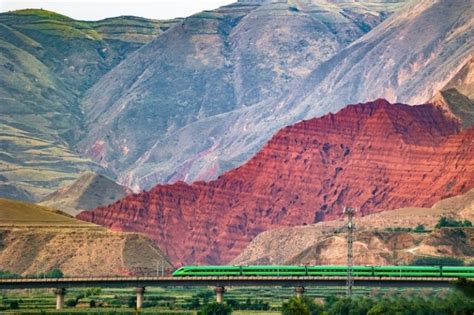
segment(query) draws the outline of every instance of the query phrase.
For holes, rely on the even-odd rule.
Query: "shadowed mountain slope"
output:
[[[124,59],[128,55],[162,32],[162,28],[167,29],[173,22],[163,22],[131,17],[122,17],[93,22],[77,21],[55,13],[43,10],[21,10],[0,14],[0,141],[2,149],[0,155],[0,170],[2,174],[2,182],[0,186],[0,196],[30,200],[37,200],[56,189],[59,185],[72,182],[82,170],[91,170],[112,175],[112,173],[88,159],[80,157],[71,147],[79,140],[84,129],[84,116],[79,104],[82,94],[102,76]]]
[[[89,210],[110,204],[122,198],[131,193],[129,189],[116,183],[107,177],[90,172],[85,172],[71,185],[63,187],[41,200],[40,205],[42,205],[59,210],[74,216],[80,212]]]
[[[435,95],[431,102],[437,106],[438,106],[449,115],[451,115],[457,119],[461,122],[464,128],[468,128],[474,125],[474,101],[462,94],[455,88],[453,88],[442,91]]]
[[[180,182],[173,185],[157,185],[149,191],[129,196],[111,205],[80,214],[79,218],[119,230],[144,232],[157,242],[175,264],[207,263],[226,263],[238,255],[251,239],[261,232],[276,227],[308,224],[341,217],[343,206],[349,203],[360,208],[361,215],[406,206],[430,206],[440,199],[465,192],[474,186],[474,149],[472,145],[474,128],[460,132],[459,120],[448,118],[436,107],[429,105],[411,106],[398,104],[393,106],[383,99],[367,104],[351,105],[335,114],[300,122],[281,130],[248,162],[208,183],[200,181],[190,185]]]

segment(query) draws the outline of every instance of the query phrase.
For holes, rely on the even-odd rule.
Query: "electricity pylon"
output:
[[[347,238],[347,279],[346,283],[347,291],[347,295],[350,299],[352,296],[352,291],[354,283],[353,274],[353,232],[355,228],[353,221],[353,216],[356,210],[349,206],[344,208],[344,214],[348,216],[347,231],[348,231]]]

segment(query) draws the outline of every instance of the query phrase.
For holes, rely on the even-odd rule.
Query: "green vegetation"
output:
[[[221,304],[214,302],[203,306],[201,310],[198,313],[198,315],[228,315],[232,313],[232,309],[229,305],[225,304],[226,303]]]
[[[63,273],[59,268],[55,267],[45,274],[45,277],[50,278],[63,278],[64,274]]]
[[[136,314],[134,309],[136,296],[135,290],[131,289],[107,288],[71,288],[66,291],[66,308],[59,312],[55,312],[55,297],[53,291],[44,289],[4,291],[0,293],[0,313],[13,311],[10,306],[11,301],[17,301],[19,309],[14,311],[15,314],[40,314],[49,313],[76,314]],[[460,305],[469,306],[468,299],[459,292],[453,290],[436,288],[431,289],[423,288],[378,288],[354,287],[354,298],[350,301],[344,298],[345,294],[345,287],[307,287],[302,303],[311,311],[317,314],[348,314],[343,312],[349,306],[355,309],[370,309],[379,303],[384,307],[384,301],[392,301],[403,305],[418,304],[423,305],[449,303],[455,302]],[[146,289],[144,304],[140,314],[197,315],[198,311],[204,310],[205,306],[214,304],[215,299],[214,292],[208,289],[196,288],[155,288],[151,287]],[[224,301],[226,306],[230,306],[233,310],[232,315],[256,315],[281,314],[284,304],[289,304],[294,295],[294,288],[289,287],[281,288],[229,288],[225,294]],[[263,303],[268,303],[268,310],[250,310],[255,306]],[[470,281],[465,284],[458,284],[460,289],[467,292],[472,285]],[[234,300],[241,306],[251,305],[250,309],[242,310],[233,307]],[[432,311],[418,314],[444,314],[446,313]],[[426,307],[427,310],[437,310],[434,308]],[[350,313],[354,314],[367,314],[365,313]],[[465,314],[460,311],[456,314]]]
[[[306,298],[301,299],[297,298],[290,298],[288,302],[283,304],[282,311],[282,315],[302,315],[335,314],[341,315],[358,314],[377,315],[388,314],[435,314],[439,315],[446,314],[471,314],[474,310],[474,300],[460,294],[452,294],[445,296],[433,296],[426,298],[414,297],[403,297],[375,299],[364,297],[351,299],[347,298],[337,298],[331,297],[326,299],[325,303],[317,304],[310,299]]]
[[[3,148],[0,158],[0,171],[2,175],[1,197],[31,201],[37,201],[56,190],[60,186],[68,184],[75,180],[81,171],[102,169],[88,158],[81,157],[71,149],[80,138],[86,122],[79,105],[83,94],[101,78],[131,53],[161,33],[161,21],[129,17],[112,18],[96,22],[78,21],[51,11],[36,9],[0,13],[0,51],[0,61],[3,69],[0,73],[0,93],[2,100],[2,114],[0,124],[0,139]],[[169,28],[173,21],[164,23],[164,27]]]
[[[467,296],[471,298],[474,298],[474,281],[468,281],[467,279],[461,278],[463,279],[459,279],[456,283],[456,287]]]
[[[389,227],[384,230],[388,232],[399,233],[405,233],[414,231],[411,229],[413,228],[397,227]]]
[[[65,303],[66,306],[69,307],[75,307],[77,305],[78,301],[75,299],[68,299]]]
[[[247,299],[244,303],[239,301],[240,300],[232,299],[228,299],[226,300],[227,304],[231,306],[233,310],[269,310],[270,306],[269,302],[265,302],[262,300],[257,300],[257,299],[253,301],[249,298],[247,298]]]
[[[415,266],[463,266],[465,262],[461,259],[456,258],[452,257],[420,257],[410,262],[410,265]]]
[[[9,278],[20,278],[21,276],[17,274],[11,272],[7,270],[0,270],[0,278],[6,279]]]
[[[320,314],[323,310],[323,306],[315,303],[313,300],[307,297],[299,298],[293,297],[287,302],[282,304],[282,315],[315,315]]]
[[[455,227],[459,228],[466,227],[473,227],[472,222],[468,221],[469,220],[460,221],[443,216],[441,216],[436,226],[434,227],[437,229],[448,227]]]
[[[424,225],[423,224],[419,224],[414,230],[414,232],[418,233],[422,233],[427,232]]]
[[[450,218],[443,216],[441,216],[435,228],[438,229],[448,227],[454,228],[473,227],[472,222],[468,221],[469,220],[460,221]],[[409,227],[389,227],[384,230],[388,232],[399,233],[408,233],[412,232],[419,233],[426,233],[431,231],[426,229],[426,227],[422,224],[418,224],[414,229]]]
[[[391,227],[385,228],[385,231],[393,233],[412,233],[410,232],[419,233],[427,233],[431,232],[431,230],[427,230],[426,227],[422,224],[420,224],[415,227],[416,228],[404,227]]]
[[[11,309],[15,310],[20,308],[19,306],[19,302],[15,300],[11,301],[10,302],[10,309]]]
[[[31,274],[24,277],[26,278],[63,278],[64,276],[63,272],[59,269],[59,268],[55,267],[48,271],[48,272],[36,274]],[[9,278],[23,278],[21,275],[13,273],[7,270],[0,270],[0,278],[6,279]]]

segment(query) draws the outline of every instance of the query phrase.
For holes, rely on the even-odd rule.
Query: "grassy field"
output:
[[[2,292],[0,298],[0,313],[2,309],[7,314],[47,314],[51,313],[66,314],[135,314],[133,307],[135,296],[134,289],[105,289],[91,288],[89,289],[71,289],[66,293],[65,301],[78,300],[76,307],[67,307],[61,311],[55,311],[55,297],[52,290],[18,290]],[[199,300],[199,305],[214,301],[214,294],[211,289],[195,288],[147,288],[142,313],[147,314],[196,314],[200,306],[192,305],[193,301]],[[240,306],[251,305],[258,303],[268,303],[270,309],[261,311],[255,310],[239,310],[234,307],[234,314],[240,315],[249,314],[280,314],[281,304],[294,294],[293,288],[229,288],[225,295],[225,299],[228,303],[237,302]],[[405,297],[445,295],[449,290],[443,289],[393,289],[355,288],[355,295],[359,295],[374,297],[390,297],[401,296]],[[307,288],[305,295],[321,300],[328,296],[345,296],[345,287],[330,287],[328,288]],[[17,301],[20,309],[9,309],[12,301]],[[91,300],[95,304],[95,308],[90,308]]]
[[[6,227],[19,226],[23,227],[27,226],[36,227],[63,227],[67,226],[74,227],[87,227],[94,228],[96,225],[81,221],[54,211],[49,208],[28,203],[3,199],[0,198],[0,227]]]

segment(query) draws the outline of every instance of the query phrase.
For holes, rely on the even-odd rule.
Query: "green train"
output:
[[[333,276],[347,276],[347,266],[282,266],[278,266],[262,265],[260,266],[185,266],[178,269],[173,273],[173,277],[204,277],[211,276],[215,277],[252,276],[270,276],[274,277],[283,276],[320,276],[324,277]],[[474,266],[353,266],[353,275],[356,277],[442,277],[465,278],[474,278]]]

